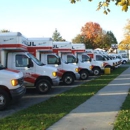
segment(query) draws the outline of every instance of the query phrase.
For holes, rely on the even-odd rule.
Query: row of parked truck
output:
[[[86,80],[91,75],[100,75],[104,68],[108,67],[112,69],[116,68],[121,65],[121,59],[110,56],[100,51],[88,49],[85,48],[85,44],[79,43],[74,44],[70,42],[53,42],[51,38],[27,38],[23,36],[20,32],[10,32],[8,33],[0,33],[0,110],[5,109],[9,104],[12,101],[20,99],[26,92],[26,86],[32,86],[36,87],[38,93],[44,94],[50,91],[52,86],[59,85],[60,82],[62,82],[66,85],[71,85],[77,80]]]

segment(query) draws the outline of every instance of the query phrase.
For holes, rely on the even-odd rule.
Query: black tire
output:
[[[82,70],[80,73],[80,78],[81,80],[85,80],[88,79],[89,75],[89,72],[85,70]]]
[[[9,94],[5,91],[0,89],[0,110],[2,110],[6,109],[9,104],[11,99],[10,98]]]
[[[125,60],[121,63],[126,64],[126,61]]]
[[[96,77],[97,76],[101,74],[101,72],[100,68],[96,68],[98,67],[94,68],[93,69],[93,73]]]
[[[49,81],[43,79],[39,81],[38,81],[36,85],[36,90],[37,88],[38,93],[43,94],[45,94],[49,92],[51,88],[51,83],[50,85]]]
[[[72,85],[74,82],[74,76],[71,74],[65,74],[63,77],[63,83],[66,85]]]

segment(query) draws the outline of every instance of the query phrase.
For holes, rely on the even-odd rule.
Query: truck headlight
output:
[[[101,67],[104,67],[104,63],[103,64],[102,62]]]
[[[14,86],[18,85],[18,80],[16,79],[12,79],[11,82],[12,86]]]
[[[57,75],[57,73],[56,72],[52,72],[52,74],[55,78]]]
[[[77,68],[74,70],[77,72],[79,72],[79,69]]]
[[[89,68],[90,68],[91,71],[93,68],[92,64]]]

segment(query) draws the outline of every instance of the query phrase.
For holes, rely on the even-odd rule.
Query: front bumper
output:
[[[80,79],[80,74],[79,73],[75,73],[75,79],[78,80]]]
[[[18,100],[23,97],[26,92],[26,90],[25,86],[22,86],[16,89],[11,89],[10,92],[13,102],[14,100]]]
[[[53,79],[52,78],[52,82],[54,86],[55,86],[59,85],[60,81],[60,79],[61,78],[57,77]]]
[[[93,71],[91,70],[89,70],[89,75],[92,75],[93,73]]]

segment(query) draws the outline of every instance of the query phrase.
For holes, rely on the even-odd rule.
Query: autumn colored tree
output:
[[[124,38],[120,43],[118,46],[119,49],[122,50],[130,50],[130,21],[128,18],[126,26],[124,28]]]
[[[118,6],[116,5],[122,6],[122,11],[123,11],[127,12],[130,5],[130,0],[99,0],[99,2],[97,10],[100,10],[102,7],[104,9],[104,13],[107,14],[109,13],[107,12],[110,12],[109,6],[111,2],[114,2],[116,6]],[[79,1],[82,1],[80,0],[71,0],[69,1],[73,4]],[[94,0],[87,0],[91,2],[92,1]]]
[[[94,41],[98,36],[102,34],[102,29],[98,23],[89,22],[85,24],[81,29],[81,35],[84,36],[85,39],[89,40],[89,41],[92,45],[93,48],[97,47],[94,45],[96,45]]]

